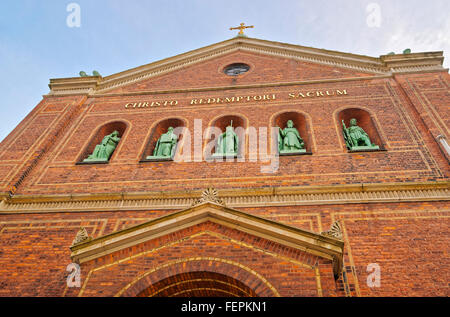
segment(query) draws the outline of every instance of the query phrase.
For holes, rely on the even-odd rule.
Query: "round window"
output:
[[[247,72],[250,68],[250,66],[246,64],[240,63],[236,63],[228,66],[224,69],[224,73],[227,75],[232,76],[236,76],[243,73]]]

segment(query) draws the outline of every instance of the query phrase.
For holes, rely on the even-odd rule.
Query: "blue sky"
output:
[[[228,29],[244,22],[256,26],[245,33],[250,37],[367,55],[376,57],[392,52],[400,53],[406,48],[411,48],[413,52],[432,51],[445,51],[444,67],[450,68],[450,1],[446,0],[302,0],[137,0],[1,0],[0,5],[0,93],[0,140],[7,136],[18,123],[31,111],[48,91],[49,78],[76,77],[81,69],[90,72],[97,70],[104,76],[182,53],[234,37],[237,33]],[[81,27],[69,28],[65,22],[70,13],[66,11],[67,5],[73,2],[79,4],[81,11]],[[374,4],[380,9],[379,27],[374,27],[370,21],[377,12],[370,4]]]

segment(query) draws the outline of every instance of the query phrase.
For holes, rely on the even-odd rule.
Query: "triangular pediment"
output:
[[[98,93],[112,93],[190,88],[200,87],[225,86],[230,84],[231,79],[222,73],[222,68],[228,64],[237,63],[248,63],[251,67],[250,73],[246,75],[235,84],[264,83],[309,80],[331,78],[357,77],[384,74],[385,72],[381,64],[376,58],[336,52],[243,37],[239,37],[229,40],[133,69],[121,73],[106,77],[104,79],[97,89]]]
[[[336,238],[279,223],[220,205],[215,203],[206,201],[187,209],[119,231],[92,240],[88,239],[71,247],[71,257],[74,262],[82,263],[155,239],[168,235],[205,222],[212,222],[250,234],[256,237],[261,238],[333,261],[334,273],[338,274],[342,267],[343,241]]]
[[[385,75],[389,75],[395,72],[429,70],[442,70],[443,57],[442,52],[389,55],[385,55],[378,58],[276,42],[244,37],[236,37],[231,39],[175,56],[108,76],[54,79],[50,80],[51,95],[60,94],[87,93],[91,95],[99,95],[132,92],[147,92],[164,91],[191,88],[205,88],[223,86],[230,86],[231,79],[226,77],[221,71],[221,67],[234,62],[249,62],[253,69],[237,82],[233,83],[234,88],[242,85],[268,83],[291,82],[300,82],[324,79],[349,78]]]

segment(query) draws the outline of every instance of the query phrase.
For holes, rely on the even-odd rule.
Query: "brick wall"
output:
[[[446,251],[448,233],[448,202],[419,202],[412,203],[327,205],[323,206],[306,206],[238,208],[244,212],[315,232],[327,231],[332,222],[339,219],[344,232],[344,271],[336,282],[334,278],[331,265],[317,258],[310,263],[306,260],[310,255],[289,252],[273,243],[258,242],[248,235],[213,224],[199,226],[108,255],[82,265],[82,285],[86,280],[89,270],[117,262],[110,268],[99,270],[98,282],[90,281],[81,295],[90,296],[105,296],[114,295],[139,275],[156,267],[155,260],[160,265],[183,258],[210,257],[244,264],[260,274],[283,296],[318,295],[316,280],[311,278],[311,269],[292,267],[291,259],[317,266],[320,272],[323,296],[448,296],[449,258]],[[1,281],[0,296],[78,296],[81,288],[66,288],[67,266],[71,261],[69,247],[81,225],[86,227],[90,236],[98,237],[174,212],[168,211],[63,213],[20,215],[1,215],[0,261]],[[381,286],[373,288],[367,286],[367,266],[372,263],[379,264],[381,271]],[[130,262],[126,258],[154,249],[155,250]],[[285,286],[286,276],[299,279]],[[215,272],[233,276],[218,268]],[[141,292],[150,285],[143,282]],[[255,265],[264,258],[264,266]],[[106,280],[112,276],[117,283]],[[280,254],[288,259],[279,260]],[[254,251],[258,247],[266,252]],[[206,266],[201,269],[208,271]]]
[[[90,97],[77,96],[57,97],[47,96],[0,145],[0,192],[25,195],[89,193],[108,193],[204,189],[210,186],[219,189],[341,184],[448,181],[450,172],[448,160],[435,138],[440,133],[448,138],[449,74],[441,72],[368,79],[371,74],[249,53],[236,52],[206,62],[112,91],[117,95]],[[448,236],[448,201],[437,202],[377,203],[340,205],[257,207],[239,209],[245,212],[316,232],[326,231],[336,219],[342,222],[345,244],[344,271],[336,282],[333,278],[330,264],[317,259],[313,261],[321,276],[321,295],[314,270],[295,267],[291,262],[250,251],[218,235],[200,236],[157,252],[158,258],[147,257],[99,271],[85,287],[83,296],[113,295],[144,271],[179,257],[217,257],[218,248],[222,258],[242,263],[261,273],[281,295],[366,296],[448,296],[449,262],[446,240]],[[112,210],[107,212],[28,214],[0,214],[0,296],[76,296],[81,289],[66,289],[66,267],[70,262],[69,247],[80,226],[85,226],[94,238],[173,212],[157,210],[120,212]],[[297,113],[307,127],[298,127],[311,155],[280,157],[280,168],[273,174],[263,174],[260,167],[270,163],[250,162],[248,150],[241,162],[139,162],[145,154],[159,123],[167,119],[184,122],[192,138],[183,137],[180,148],[187,152],[190,142],[192,152],[195,119],[202,119],[201,134],[215,120],[223,116],[240,116],[247,127],[267,127],[287,112]],[[339,112],[350,108],[360,109],[368,112],[385,151],[348,154],[341,132]],[[75,165],[101,127],[116,121],[124,122],[127,127],[109,163],[100,165]],[[330,78],[358,78],[362,80],[296,85],[276,85],[258,88],[162,92],[177,89],[294,81]],[[150,245],[140,245],[83,265],[83,282],[90,269],[116,261],[144,250]],[[273,95],[277,98],[225,104],[191,104],[191,99]],[[238,79],[221,74],[222,67],[236,61],[249,63],[253,69]],[[381,267],[381,288],[367,287],[367,266],[375,262]],[[214,267],[209,273],[229,275],[231,269],[218,262],[191,263],[192,271]],[[143,108],[125,108],[126,103],[177,100],[178,105]],[[238,232],[209,224],[207,230],[240,240],[250,239]],[[338,90],[348,93],[341,95],[291,98],[289,94]],[[200,226],[179,233],[178,237],[187,237],[207,229]],[[148,293],[148,280],[134,290],[134,295]],[[237,280],[248,286],[256,281],[243,273]],[[170,277],[169,271],[148,279],[157,282]],[[186,279],[181,268],[173,267],[181,280]],[[116,276],[117,285],[107,280],[109,276]],[[262,287],[259,291],[265,295],[269,288]],[[276,246],[270,246],[273,252],[280,255]],[[161,92],[148,95],[148,90]],[[155,246],[162,241],[151,241]],[[248,149],[248,137],[244,145]]]
[[[87,100],[56,140],[51,139],[55,131],[42,131],[64,120],[64,113],[55,114],[50,117],[37,116],[30,123],[29,132],[35,135],[37,145],[23,144],[23,138],[7,138],[2,144],[1,150],[4,191],[23,173],[21,166],[29,164],[45,144],[52,145],[27,176],[17,192],[21,194],[49,194],[170,190],[201,189],[211,185],[221,188],[254,187],[256,180],[264,181],[266,186],[338,184],[427,181],[446,180],[449,172],[448,162],[433,135],[447,132],[444,128],[432,130],[434,121],[442,126],[445,116],[427,124],[414,104],[405,97],[399,84],[394,79],[377,79],[368,81],[254,89],[249,89],[195,93],[186,93],[158,96],[159,100],[176,99],[180,102],[177,106],[157,107],[150,109],[125,109],[126,103],[154,100],[148,96],[101,97]],[[217,118],[223,116],[238,115],[246,119],[246,127],[269,127],[276,116],[285,112],[299,112],[304,116],[308,127],[307,135],[303,136],[312,155],[296,157],[280,157],[280,168],[274,174],[262,174],[260,168],[270,162],[249,162],[248,138],[242,141],[247,153],[244,157],[245,162],[233,163],[183,162],[152,162],[140,163],[155,127],[161,120],[170,119],[184,120],[191,136],[181,141],[179,146],[185,152],[194,153],[194,120],[202,119],[202,132]],[[373,137],[386,151],[366,153],[347,153],[342,135],[338,112],[348,108],[359,108],[370,114],[378,135]],[[74,165],[101,127],[117,120],[125,122],[128,126],[108,165]],[[190,105],[191,98],[260,95],[265,93],[276,94],[277,100],[220,105]],[[289,93],[301,91],[332,90],[346,90],[348,95],[302,99],[289,99]],[[435,117],[444,111],[446,99],[438,99],[436,103]],[[438,73],[434,77],[444,79],[448,77]],[[21,146],[29,149],[21,152],[15,149]],[[53,98],[48,98],[42,103],[51,104]],[[203,149],[208,144],[204,138]],[[435,104],[427,104],[430,109]]]

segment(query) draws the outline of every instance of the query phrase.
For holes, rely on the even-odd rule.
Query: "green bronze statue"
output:
[[[148,156],[147,159],[167,159],[172,158],[175,152],[176,146],[178,139],[176,135],[173,131],[174,131],[174,127],[169,127],[167,132],[161,135],[156,144],[153,154],[153,156]]]
[[[352,151],[367,150],[378,150],[379,146],[372,144],[368,135],[362,128],[357,125],[357,120],[354,118],[350,120],[350,126],[348,129],[342,119],[343,129],[343,133],[347,148]]]
[[[239,139],[232,126],[233,121],[226,129],[226,132],[220,135],[217,144],[215,153],[212,156],[215,157],[237,156],[238,152],[239,143]]]
[[[83,162],[107,162],[111,156],[120,141],[119,132],[115,131],[110,134],[104,137],[101,143],[96,146],[92,154],[87,157]]]
[[[294,126],[293,120],[288,120],[287,125],[285,129],[278,128],[279,130],[278,145],[279,143],[279,154],[286,154],[305,153],[306,151],[304,142],[300,135],[298,131]]]

